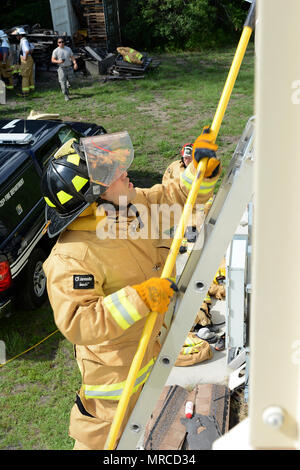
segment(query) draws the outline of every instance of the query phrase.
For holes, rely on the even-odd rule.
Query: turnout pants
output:
[[[33,73],[33,70],[34,62],[31,55],[28,55],[27,59],[25,62],[21,57],[21,63],[20,70],[22,78],[22,93],[27,94],[31,91],[35,89]]]
[[[73,71],[72,66],[68,66],[70,67],[59,67],[58,70],[58,80],[60,84],[61,90],[64,95],[68,95],[68,92],[67,81],[68,83],[73,75]]]
[[[109,433],[112,422],[111,416],[113,411],[114,416],[118,402],[113,402],[108,399],[106,405],[107,409],[107,413],[105,413],[101,416],[90,416],[80,404],[80,408],[76,402],[71,411],[70,419],[69,436],[76,440],[73,450],[103,450]],[[131,413],[141,392],[136,392],[131,398],[120,429],[116,444],[116,446],[124,430]]]
[[[2,77],[4,80],[6,84],[6,89],[13,89],[13,80],[11,70],[11,65],[9,59],[7,59],[5,64],[1,62],[0,63],[0,78]]]

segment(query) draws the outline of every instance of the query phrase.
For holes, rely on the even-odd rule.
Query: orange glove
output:
[[[193,145],[193,162],[196,169],[201,159],[205,158],[209,158],[204,176],[204,178],[210,178],[215,177],[218,173],[220,165],[220,162],[216,155],[215,151],[217,150],[218,146],[214,143],[216,136],[214,132],[210,130],[209,126],[205,126],[203,130],[202,134],[198,137]]]
[[[140,284],[132,286],[137,292],[141,298],[151,311],[163,314],[167,311],[170,301],[173,296],[175,291],[178,291],[176,284],[172,281],[168,279],[156,278],[150,278],[149,280],[145,281]]]

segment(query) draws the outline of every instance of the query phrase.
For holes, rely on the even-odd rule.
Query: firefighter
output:
[[[181,158],[178,160],[176,160],[169,165],[166,170],[163,176],[162,182],[163,184],[167,184],[168,180],[175,177],[176,178],[178,177],[178,173],[183,172],[186,167],[187,167],[192,160],[193,143],[188,143],[183,145],[180,152]]]
[[[34,78],[34,62],[32,56],[33,46],[26,37],[26,33],[24,29],[20,27],[15,30],[12,34],[16,35],[18,40],[20,41],[20,71],[22,78],[22,90],[21,97],[29,97],[30,92],[34,91],[35,87]]]
[[[0,79],[3,78],[5,82],[5,85],[7,90],[11,90],[14,88],[12,76],[11,71],[11,65],[9,56],[10,46],[8,41],[8,37],[3,30],[0,30],[0,41],[1,45],[0,50]]]
[[[63,145],[50,161],[42,176],[42,189],[46,203],[46,215],[48,236],[60,236],[44,264],[49,298],[54,314],[56,324],[64,336],[74,345],[75,355],[82,377],[82,386],[78,392],[71,412],[69,434],[75,441],[74,449],[97,450],[103,449],[147,316],[152,311],[159,312],[133,391],[120,433],[122,432],[144,384],[149,375],[160,349],[158,338],[163,324],[163,318],[176,288],[171,279],[160,279],[161,273],[172,241],[169,235],[163,236],[161,217],[155,220],[153,208],[170,206],[175,203],[182,209],[188,193],[188,188],[182,178],[171,180],[168,186],[158,184],[150,188],[137,188],[131,183],[127,173],[133,158],[133,149],[129,135],[125,132],[81,138],[79,143],[71,139]],[[221,171],[221,165],[215,154],[210,159],[213,163],[205,176],[198,198],[198,203],[205,203],[212,193]],[[194,162],[187,167],[193,174]],[[154,217],[156,233],[151,223]]]

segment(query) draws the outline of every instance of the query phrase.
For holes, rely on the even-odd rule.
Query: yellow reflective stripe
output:
[[[115,306],[112,301],[110,297],[109,296],[104,299],[103,303],[111,315],[114,319],[117,324],[124,330],[131,326],[130,325],[122,316],[122,315]]]
[[[193,182],[194,176],[190,171],[188,167],[187,167],[180,177],[183,184],[189,189],[191,188]],[[216,181],[210,181],[206,182],[202,182],[201,187],[200,185],[199,193],[204,194],[208,193],[213,190],[216,183]]]
[[[94,399],[115,400],[119,400],[121,396],[126,383],[126,380],[121,382],[107,385],[89,385],[83,384],[84,395],[86,399]],[[154,359],[151,359],[139,372],[133,388],[131,394],[135,393],[145,382],[148,378],[154,363]]]
[[[189,346],[192,346],[196,344],[191,338],[187,337],[185,341],[185,344]]]
[[[126,55],[125,58],[127,61],[131,63],[131,61],[128,55]]]
[[[44,197],[45,200],[48,206],[49,205],[51,207],[56,207],[50,200],[48,197]]]
[[[121,290],[117,292],[118,298],[119,301],[130,316],[134,322],[138,321],[142,318],[138,311],[135,307],[128,299],[126,291],[122,288]]]
[[[67,202],[71,199],[73,198],[73,196],[68,194],[62,190],[57,193],[57,196],[61,204],[65,204]]]
[[[199,349],[195,348],[197,347],[191,346],[189,347],[184,347],[182,353],[184,354],[182,355],[194,354],[199,352]]]
[[[69,156],[68,154],[67,161],[77,166],[79,166],[80,160],[80,158],[78,154],[70,154]]]
[[[118,325],[124,330],[128,328],[136,322],[142,318],[141,316],[133,304],[129,301],[126,293],[124,289],[122,289],[110,295],[105,297],[103,302],[105,306],[112,316]]]
[[[192,347],[184,347],[183,350],[183,354],[185,355],[189,354],[192,350]]]
[[[84,185],[88,182],[88,179],[81,177],[78,175],[76,175],[72,180],[72,182],[76,190],[76,191],[80,191]],[[68,157],[69,158],[71,155]]]
[[[205,298],[204,297],[204,302],[211,303],[211,299],[210,295],[207,294]]]

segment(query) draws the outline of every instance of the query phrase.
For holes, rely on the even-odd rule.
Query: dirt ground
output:
[[[249,404],[244,401],[244,391],[242,390],[236,390],[231,396],[230,406],[229,425],[229,429],[230,429],[245,419],[248,415],[248,405]]]

